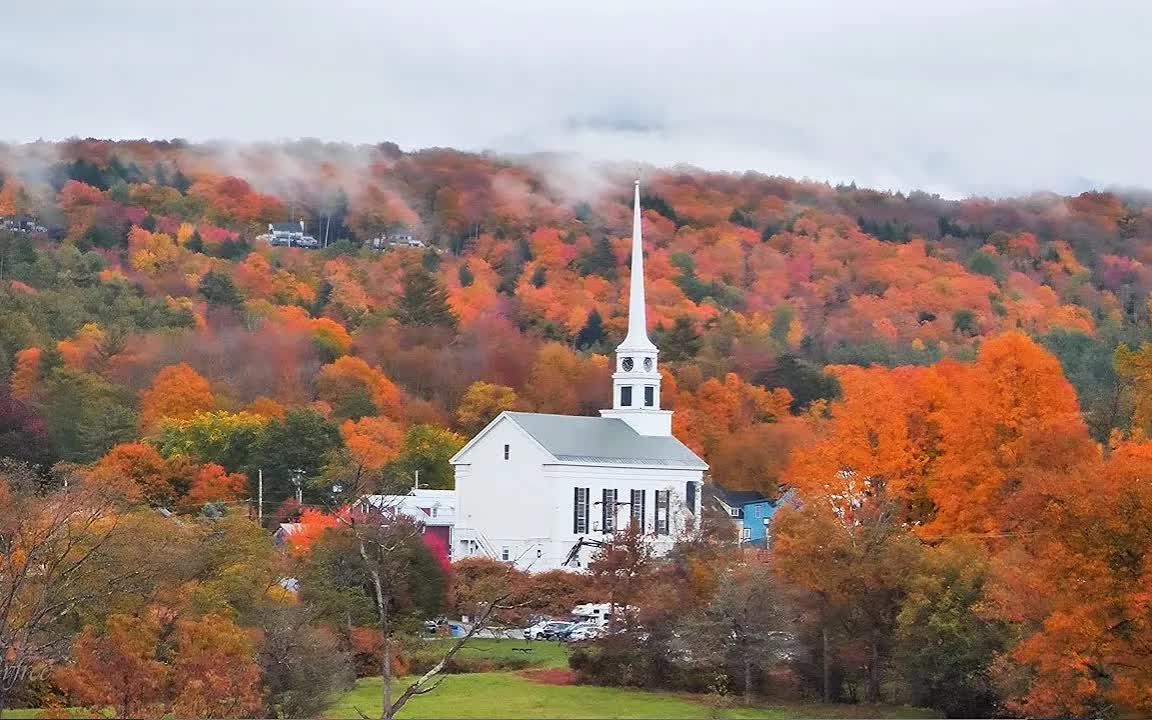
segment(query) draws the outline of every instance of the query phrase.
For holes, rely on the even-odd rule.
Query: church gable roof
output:
[[[513,412],[503,414],[514,422],[561,463],[586,463],[673,467],[683,469],[706,470],[708,465],[682,443],[672,436],[647,436],[639,434],[626,422],[617,418],[608,418]]]

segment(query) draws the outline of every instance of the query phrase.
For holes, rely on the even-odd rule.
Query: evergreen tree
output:
[[[227,274],[210,271],[203,276],[198,287],[199,293],[204,296],[210,306],[240,308],[243,303],[243,297],[231,279]]]
[[[616,269],[616,259],[611,244],[606,236],[601,236],[594,242],[590,251],[577,260],[576,266],[583,275],[599,275],[607,279],[613,279]]]
[[[395,312],[396,319],[402,324],[412,326],[435,326],[455,328],[458,321],[448,304],[446,292],[434,276],[422,267],[410,269],[403,279],[403,292]]]
[[[664,217],[670,220],[677,225],[681,224],[677,215],[670,205],[661,197],[657,195],[642,194],[640,200],[642,210],[654,210]]]
[[[778,357],[770,368],[757,373],[752,382],[767,388],[786,388],[793,397],[792,409],[797,412],[817,399],[833,400],[840,396],[839,384],[834,377],[824,373],[821,367],[808,362],[793,354],[785,354]]]
[[[462,287],[469,287],[473,284],[475,277],[467,261],[465,261],[458,269],[458,278]]]
[[[734,208],[729,217],[729,222],[751,229],[755,229],[756,227],[755,219],[741,209],[739,208]]]
[[[656,327],[654,341],[661,349],[661,353],[666,361],[681,361],[694,359],[702,347],[702,340],[700,335],[695,329],[690,319],[686,317],[681,317],[676,319],[672,329],[666,330],[661,326]]]
[[[546,282],[547,276],[546,269],[542,266],[538,266],[533,273],[531,280],[532,285],[537,288],[543,287]]]
[[[579,349],[586,349],[596,345],[603,341],[605,337],[602,318],[597,310],[594,307],[589,314],[586,323],[576,336],[575,341],[575,346]]]
[[[205,248],[202,237],[198,230],[194,230],[192,234],[186,242],[184,247],[191,252],[203,253]]]
[[[177,169],[171,180],[171,186],[178,190],[182,193],[186,193],[193,183],[178,169]]]

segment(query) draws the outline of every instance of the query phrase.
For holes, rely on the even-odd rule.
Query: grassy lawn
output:
[[[720,718],[735,720],[802,718],[911,718],[938,717],[931,711],[904,707],[820,704],[749,708],[737,707],[715,708],[703,696],[590,686],[552,685],[535,682],[512,671],[449,675],[435,692],[412,699],[400,716],[407,720],[512,720],[542,718],[561,720],[655,719],[682,720]],[[473,639],[458,653],[462,660],[497,661],[508,659],[526,660],[530,668],[567,668],[567,648],[560,643],[498,639]],[[359,680],[354,689],[339,697],[324,716],[333,720],[361,720],[357,709],[369,717],[379,717],[381,705],[381,682],[378,677]],[[41,710],[12,710],[4,712],[4,719],[29,720],[40,717]],[[429,644],[447,649],[451,640],[435,640]],[[83,711],[73,710],[73,717],[86,717]],[[401,680],[397,694],[408,684]],[[57,716],[68,717],[66,709]]]
[[[849,706],[797,705],[777,707],[714,709],[701,700],[677,694],[587,686],[561,686],[536,683],[513,673],[479,673],[448,676],[435,692],[412,699],[399,716],[406,719],[515,720],[522,718],[548,718],[558,720],[580,720],[665,718],[669,720],[719,718],[739,719],[832,718],[905,718],[936,717],[932,712],[918,709],[880,706]],[[357,709],[370,717],[379,716],[381,685],[379,678],[361,679],[352,691],[343,696],[325,715],[332,720],[359,720]]]
[[[567,647],[557,642],[473,638],[456,655],[462,660],[483,660],[496,661],[510,659],[515,660],[519,659],[526,660],[530,667],[567,667]],[[429,641],[429,645],[446,651],[454,641],[449,639]]]

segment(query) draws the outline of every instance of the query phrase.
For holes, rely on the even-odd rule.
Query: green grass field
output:
[[[804,718],[911,718],[938,717],[934,712],[921,709],[885,706],[811,704],[746,708],[736,706],[718,707],[705,696],[589,686],[543,684],[529,679],[516,672],[486,672],[446,676],[442,685],[435,692],[412,699],[399,716],[406,720],[513,720],[543,718],[559,720],[657,719],[680,720],[722,718],[730,720]],[[559,643],[485,639],[474,639],[458,653],[463,660],[494,661],[524,658],[532,669],[567,668],[567,648]],[[358,681],[354,689],[337,698],[324,716],[332,720],[360,720],[360,712],[369,717],[379,717],[381,706],[381,679],[368,678]],[[41,710],[10,710],[3,717],[24,720],[40,717]],[[438,640],[431,643],[446,649],[451,640]],[[86,717],[82,711],[73,711],[73,717]],[[400,680],[397,685],[401,690],[407,684]]]
[[[539,718],[562,720],[653,719],[683,720],[712,718],[741,719],[830,718],[910,718],[937,717],[933,712],[920,709],[882,706],[838,705],[798,705],[756,708],[717,708],[708,704],[704,698],[666,693],[588,686],[562,686],[537,683],[514,673],[479,673],[448,676],[435,692],[412,699],[399,716],[408,720],[512,720]],[[370,717],[378,717],[381,706],[381,681],[377,678],[362,679],[325,714],[332,720],[359,720],[361,712]]]
[[[463,660],[491,661],[524,659],[532,667],[567,667],[567,658],[568,650],[563,644],[556,642],[533,641],[502,639],[472,639],[458,652],[457,657]],[[429,646],[445,651],[451,646],[452,640],[445,639],[428,642]]]

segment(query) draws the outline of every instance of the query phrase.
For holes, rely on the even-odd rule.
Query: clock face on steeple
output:
[[[622,361],[621,365],[624,371],[632,371],[634,367],[634,361],[632,357],[624,357]]]
[[[647,372],[651,372],[653,365],[653,359],[649,357],[646,357],[643,362],[644,370]]]

